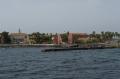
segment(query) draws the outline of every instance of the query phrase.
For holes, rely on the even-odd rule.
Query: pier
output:
[[[85,47],[87,48],[76,47],[72,47],[70,48],[53,48],[43,49],[42,52],[46,52],[59,51],[64,51],[77,50],[84,50],[97,49],[108,49],[113,47],[99,47],[89,48]]]

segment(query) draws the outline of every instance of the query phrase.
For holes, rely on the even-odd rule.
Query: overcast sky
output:
[[[65,32],[69,31],[74,32],[85,32],[89,33],[95,30],[99,32],[102,31],[116,31],[120,32],[120,0],[0,0],[0,32],[5,30],[11,32],[17,32],[20,26],[23,32],[31,33],[32,32]]]

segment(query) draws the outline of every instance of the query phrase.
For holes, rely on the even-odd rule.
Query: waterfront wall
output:
[[[17,47],[60,47],[60,45],[50,44],[0,44],[1,49],[3,47],[14,47],[12,48]]]

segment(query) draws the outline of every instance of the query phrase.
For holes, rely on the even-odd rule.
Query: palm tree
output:
[[[102,30],[101,35],[102,42],[105,42],[106,38],[105,40],[105,32],[103,31]]]
[[[97,42],[102,42],[101,35],[102,34],[96,34]]]
[[[118,38],[118,34],[119,36],[118,32],[115,32],[115,38]]]

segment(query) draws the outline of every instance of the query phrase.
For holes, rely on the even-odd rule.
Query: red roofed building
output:
[[[89,39],[89,35],[85,33],[69,33],[68,36],[68,44],[72,44],[78,42],[80,40],[85,40],[85,41]]]
[[[62,39],[60,35],[58,34],[57,34],[52,37],[53,43],[54,44],[62,44]]]

